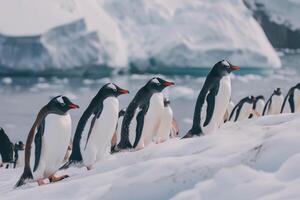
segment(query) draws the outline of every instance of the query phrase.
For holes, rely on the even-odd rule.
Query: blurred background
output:
[[[170,98],[175,116],[179,121],[182,135],[190,127],[195,102],[206,75],[212,66],[221,59],[226,59],[242,68],[238,74],[232,75],[233,99],[235,103],[247,95],[264,95],[267,99],[276,87],[281,87],[284,93],[299,81],[300,35],[300,0],[141,0],[0,0],[0,124],[12,138],[13,141],[24,140],[40,108],[47,103],[50,97],[59,94],[65,94],[80,105],[81,109],[72,113],[74,129],[82,113],[92,98],[103,84],[112,81],[131,91],[130,95],[120,97],[121,107],[126,107],[138,89],[149,79],[154,76],[161,76],[176,82],[176,86],[164,92]]]

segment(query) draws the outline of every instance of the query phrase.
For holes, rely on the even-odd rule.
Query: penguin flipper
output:
[[[273,93],[266,103],[264,107],[262,115],[264,116],[265,115],[267,110],[268,110],[269,112],[272,101]]]
[[[30,168],[26,167],[25,167],[24,171],[17,183],[16,182],[15,188],[18,187],[19,187],[25,184],[27,180],[33,179],[33,176]]]
[[[39,164],[41,154],[42,142],[42,138],[44,134],[45,124],[45,120],[43,120],[41,124],[39,126],[37,130],[37,134],[36,132],[34,140],[35,146],[35,160],[33,172],[34,170],[35,172]]]
[[[294,94],[295,93],[291,93],[288,99],[291,111],[291,113],[294,113],[295,111]]]
[[[210,122],[212,118],[215,106],[215,97],[217,94],[219,86],[218,85],[212,88],[207,96],[206,100],[207,102],[207,112],[205,121],[203,125],[203,126],[207,126]]]
[[[143,128],[144,126],[144,122],[145,114],[147,113],[149,106],[149,104],[148,104],[144,106],[143,106],[141,110],[138,114],[136,118],[137,119],[136,136],[135,141],[133,147],[134,149],[138,144],[142,135]]]

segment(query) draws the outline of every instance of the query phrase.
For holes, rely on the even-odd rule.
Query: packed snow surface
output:
[[[161,144],[152,144],[144,149],[136,152],[123,152],[108,156],[103,160],[97,163],[94,169],[90,171],[74,168],[59,172],[59,174],[69,174],[70,177],[60,182],[43,186],[32,183],[17,189],[12,189],[21,174],[22,168],[15,169],[0,169],[0,187],[1,199],[117,199],[199,199],[291,199],[300,199],[299,187],[300,183],[299,165],[300,161],[300,136],[299,132],[300,126],[300,114],[284,114],[275,116],[269,116],[232,123],[225,124],[216,133],[201,137],[181,140],[173,139]]]
[[[181,68],[186,67],[194,69],[211,67],[216,62],[224,58],[243,66],[260,68],[281,67],[281,61],[266,37],[263,31],[244,4],[242,0],[215,1],[197,0],[138,0],[134,1],[128,0],[87,0],[83,1],[77,0],[55,0],[51,1],[41,0],[0,0],[0,11],[4,17],[0,18],[0,66],[6,69],[41,71],[52,69],[72,68],[77,67],[87,70],[90,65],[102,65],[112,67],[131,67],[135,69],[145,71],[152,69],[158,71],[162,68],[171,70],[175,68]],[[76,26],[75,35],[68,34],[69,26],[79,21],[83,24]]]

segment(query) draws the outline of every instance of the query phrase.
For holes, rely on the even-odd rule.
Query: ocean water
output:
[[[0,126],[4,128],[13,142],[20,140],[25,141],[28,133],[40,108],[48,102],[51,97],[61,94],[67,96],[80,106],[80,109],[71,111],[72,120],[74,133],[78,120],[94,96],[105,83],[112,82],[130,91],[130,95],[123,95],[119,97],[120,103],[120,108],[126,107],[140,87],[144,85],[148,80],[154,76],[159,76],[174,81],[176,85],[167,89],[165,93],[170,99],[174,115],[178,122],[180,127],[180,134],[184,135],[191,125],[194,107],[198,95],[202,87],[205,77],[189,76],[179,75],[169,76],[156,74],[146,75],[139,75],[134,74],[130,75],[114,75],[110,77],[95,79],[77,78],[49,77],[45,78],[41,77],[0,77]],[[268,75],[254,75],[250,74],[241,76],[232,74],[232,100],[236,103],[242,98],[249,95],[263,95],[268,99],[275,88],[280,87],[285,95],[290,87],[300,82],[299,55],[288,55],[281,54],[284,67]]]

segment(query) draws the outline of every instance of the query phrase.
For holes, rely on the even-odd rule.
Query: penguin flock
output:
[[[55,176],[56,172],[62,169],[66,169],[71,166],[84,167],[88,170],[93,169],[94,164],[103,159],[109,146],[112,154],[122,151],[140,150],[151,143],[162,143],[170,138],[179,136],[179,127],[174,117],[170,102],[163,94],[164,89],[175,85],[175,83],[158,77],[153,77],[144,86],[139,89],[125,110],[120,108],[118,98],[122,95],[130,94],[128,90],[124,89],[113,83],[107,83],[101,88],[84,111],[77,125],[73,139],[71,137],[71,118],[69,112],[75,109],[79,109],[78,105],[72,102],[68,97],[59,95],[53,98],[44,106],[40,110],[28,134],[25,146],[22,142],[13,145],[1,127],[0,130],[0,152],[3,163],[13,163],[15,168],[18,157],[18,151],[25,151],[24,170],[15,187],[21,186],[29,182],[36,182],[40,185],[46,184],[45,179],[51,183],[65,179],[69,175]],[[284,98],[279,87],[274,91],[266,102],[264,96],[249,96],[241,99],[235,106],[231,99],[232,92],[230,74],[241,69],[224,59],[215,64],[208,74],[196,101],[194,110],[192,127],[181,139],[213,133],[224,123],[259,117],[259,116],[280,114],[285,110],[290,113],[300,111],[300,84],[292,87]]]

